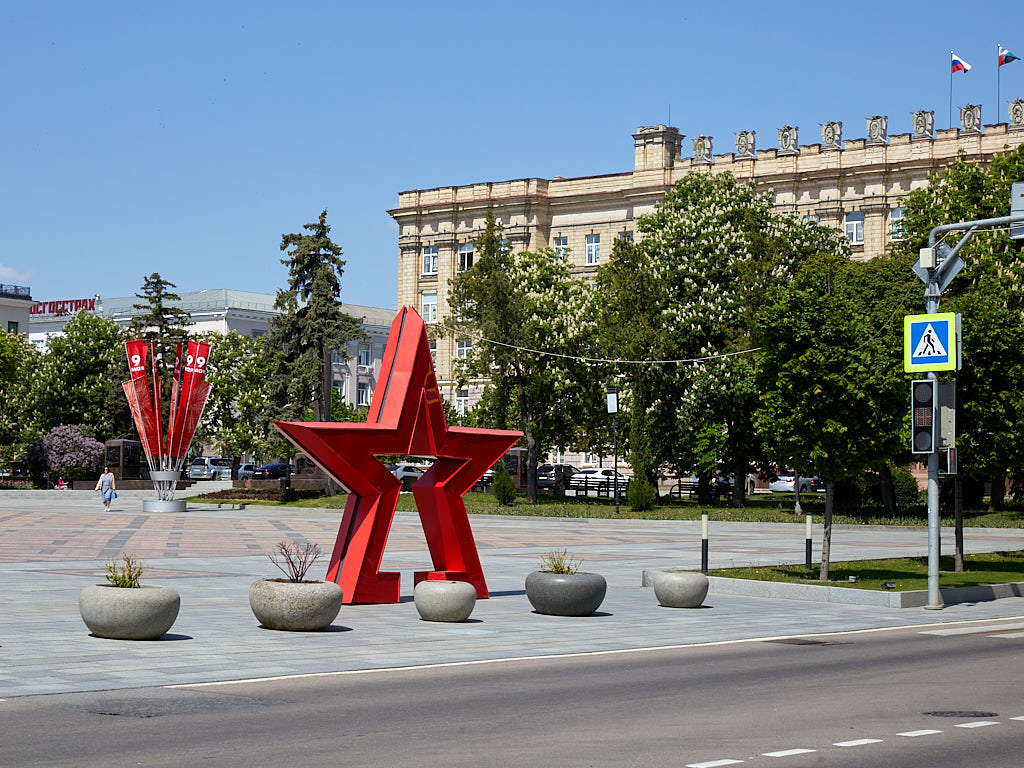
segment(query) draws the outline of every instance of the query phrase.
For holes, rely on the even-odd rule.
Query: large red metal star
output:
[[[400,573],[378,571],[402,485],[375,456],[393,454],[437,457],[433,465],[412,487],[433,564],[434,571],[414,573],[414,583],[423,579],[458,580],[473,583],[480,599],[489,595],[462,497],[521,436],[522,432],[451,427],[446,423],[423,321],[413,308],[403,307],[392,324],[381,370],[383,380],[378,382],[365,423],[275,422],[275,426],[289,441],[310,457],[322,470],[350,491],[326,578],[341,585],[345,603],[398,603]]]

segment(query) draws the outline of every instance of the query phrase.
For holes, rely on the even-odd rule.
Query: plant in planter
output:
[[[593,614],[603,601],[607,588],[606,580],[598,574],[578,571],[583,560],[574,560],[564,548],[561,552],[553,551],[543,556],[540,561],[540,569],[529,574],[525,581],[526,594],[535,611],[542,614],[566,616],[587,616]]]
[[[180,607],[180,597],[176,591],[167,587],[141,584],[140,580],[144,570],[143,563],[132,554],[122,553],[121,560],[108,560],[105,567],[107,583],[87,586],[79,592],[79,606],[81,617],[91,632],[98,637],[139,640],[156,639],[166,634],[176,620]]]
[[[330,625],[339,613],[343,597],[342,591],[336,583],[317,580],[306,580],[305,575],[323,552],[318,545],[311,543],[300,545],[296,542],[280,541],[275,546],[275,551],[267,557],[288,577],[262,579],[253,583],[249,591],[250,606],[257,619],[265,628],[292,631],[321,631]]]

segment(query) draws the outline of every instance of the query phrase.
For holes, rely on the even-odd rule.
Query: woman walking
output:
[[[102,498],[105,511],[110,511],[110,505],[114,497],[116,497],[115,479],[113,474],[110,470],[109,466],[105,466],[104,471],[97,482],[96,486],[94,490],[102,491]]]

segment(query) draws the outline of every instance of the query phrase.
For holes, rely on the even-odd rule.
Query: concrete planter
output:
[[[416,608],[421,618],[426,621],[449,622],[463,622],[470,616],[476,604],[476,588],[469,582],[422,580],[414,587],[414,600]]]
[[[655,572],[652,578],[652,583],[656,597],[662,606],[677,608],[696,608],[702,604],[709,590],[709,581],[706,575],[699,572],[670,570]]]
[[[264,627],[271,629],[294,631],[315,631],[322,630],[329,626],[339,613],[343,597],[342,591],[338,585],[332,582],[316,581],[291,582],[285,579],[262,579],[252,584],[249,593],[250,606],[255,616]]]
[[[526,594],[535,611],[542,614],[564,616],[587,616],[593,614],[601,604],[605,596],[607,587],[606,580],[598,574],[582,572],[571,574],[560,574],[544,571],[534,571],[527,576],[525,583]]]
[[[144,585],[134,588],[119,587],[109,584],[98,584],[84,587],[79,594],[79,606],[81,617],[91,632],[98,637],[117,639],[141,640],[158,639],[170,629],[177,617],[180,606],[180,598],[177,592],[170,588],[153,585]]]

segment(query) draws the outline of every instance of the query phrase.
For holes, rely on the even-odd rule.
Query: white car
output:
[[[402,484],[402,490],[411,490],[411,486],[425,473],[425,470],[415,465],[404,463],[394,465],[388,467],[392,473]]]
[[[796,487],[797,481],[796,475],[791,471],[781,471],[776,479],[770,482],[769,489],[772,492],[780,492],[793,493]],[[799,488],[801,493],[812,492],[816,492],[824,490],[824,485],[820,478],[799,476]]]
[[[614,492],[614,487],[618,487],[620,493],[624,492],[630,478],[613,469],[607,468],[589,468],[578,471],[569,478],[569,488],[580,490],[594,490],[600,492]]]

